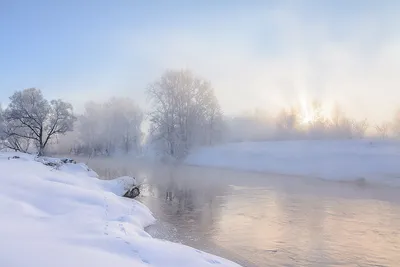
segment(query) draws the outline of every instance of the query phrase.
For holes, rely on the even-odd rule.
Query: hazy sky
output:
[[[229,114],[256,108],[271,109],[297,102],[301,98],[319,98],[327,107],[337,100],[351,115],[359,117],[367,116],[374,120],[390,116],[395,109],[400,106],[400,1],[357,0],[306,1],[131,1],[72,0],[68,1],[30,1],[6,0],[0,2],[0,101],[4,103],[13,91],[29,87],[39,87],[50,98],[56,97],[71,101],[80,109],[86,100],[103,100],[112,95],[133,97],[141,105],[145,105],[144,89],[148,83],[159,77],[166,68],[188,68],[212,82],[224,111]]]

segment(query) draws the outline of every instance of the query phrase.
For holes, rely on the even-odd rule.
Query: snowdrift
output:
[[[380,183],[400,186],[400,142],[394,141],[360,140],[308,141],[286,141],[252,142],[235,143],[212,147],[200,148],[188,156],[185,163],[192,165],[228,168],[238,170],[315,177],[332,180],[347,181],[361,180],[373,183]]]
[[[65,267],[94,266],[98,267],[147,266],[171,267],[188,266],[239,266],[229,261],[183,245],[155,239],[143,230],[156,221],[146,206],[134,200],[118,196],[131,181],[126,177],[110,181],[104,181],[97,178],[95,173],[83,164],[59,164],[58,160],[49,158],[38,160],[27,154],[15,153],[0,153],[0,266],[14,267],[29,266],[52,267]]]

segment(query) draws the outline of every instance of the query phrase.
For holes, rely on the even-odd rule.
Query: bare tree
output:
[[[222,112],[218,102],[216,98],[212,97],[211,99],[210,97],[210,104],[207,109],[206,112],[206,117],[205,119],[206,123],[205,128],[203,128],[204,133],[206,137],[206,144],[208,145],[212,145],[216,143],[221,142],[224,136],[225,129],[225,125],[223,121]]]
[[[79,138],[83,146],[79,149],[85,154],[95,154],[102,153],[105,149],[106,138],[104,136],[104,124],[105,117],[103,107],[100,103],[89,102],[85,104],[85,110],[83,114],[78,118],[78,124]]]
[[[375,126],[376,131],[380,137],[384,139],[388,137],[391,125],[387,122],[383,122],[382,124],[378,125]]]
[[[331,121],[329,125],[329,132],[331,137],[336,138],[352,138],[353,133],[352,132],[352,121],[348,118],[346,116],[341,107],[337,104],[336,104],[332,112],[331,117]]]
[[[391,127],[392,129],[392,133],[393,131],[394,136],[399,137],[400,137],[400,110],[398,110],[395,114],[394,118],[393,119],[392,127]]]
[[[10,149],[17,151],[24,152],[28,152],[29,149],[32,143],[32,139],[31,138],[27,138],[25,137],[26,133],[22,128],[17,126],[16,124],[9,122],[10,123],[5,123],[5,125],[3,129],[3,146]]]
[[[352,136],[356,138],[364,138],[367,130],[369,128],[369,124],[367,119],[365,119],[360,121],[352,120]]]
[[[309,122],[306,128],[308,138],[317,139],[325,138],[329,138],[329,129],[330,123],[328,119],[324,116],[322,103],[319,101],[315,100],[312,104],[312,108],[313,116],[312,120]]]
[[[0,140],[3,140],[4,128],[5,127],[4,120],[4,114],[3,114],[4,112],[2,108],[2,106],[0,103]]]
[[[280,112],[276,118],[276,137],[279,139],[291,139],[295,137],[300,137],[300,132],[298,128],[300,119],[298,110],[294,107],[293,106],[290,110],[286,110],[284,109]]]
[[[133,150],[138,152],[142,137],[141,125],[143,120],[143,114],[141,110],[131,98],[111,98],[105,105],[106,122],[108,122],[107,132],[110,139],[113,140],[113,149],[120,148],[126,153],[127,153]]]
[[[157,81],[148,86],[147,93],[150,101],[152,105],[152,109],[149,115],[151,123],[151,133],[152,141],[158,144],[160,149],[166,154],[173,157],[178,158],[184,157],[194,145],[208,145],[213,143],[216,139],[217,133],[221,130],[220,125],[222,118],[220,107],[210,83],[200,78],[196,77],[189,71],[177,71],[169,70]]]
[[[6,142],[8,147],[17,150],[24,151],[28,148],[20,146],[23,143],[28,143],[33,142],[37,149],[38,155],[43,155],[46,147],[50,140],[54,137],[72,130],[75,119],[73,112],[72,105],[61,100],[53,100],[49,103],[43,96],[40,90],[35,88],[30,88],[22,91],[15,92],[10,98],[10,103],[4,113],[6,128],[5,132],[6,136]]]
[[[4,112],[0,103],[0,149],[3,149],[4,145],[5,131],[4,115],[3,114]]]
[[[137,104],[131,98],[113,98],[104,103],[98,103],[90,102],[85,104],[85,111],[83,115],[79,117],[78,123],[79,137],[82,146],[79,148],[85,150],[85,153],[103,154],[110,155],[118,150],[127,153],[132,151],[136,152],[139,150],[143,134],[141,129],[141,125],[143,121],[143,113]]]

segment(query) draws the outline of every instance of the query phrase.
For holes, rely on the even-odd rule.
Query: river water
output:
[[[143,182],[143,195],[137,199],[150,208],[158,220],[157,224],[146,229],[152,236],[192,246],[237,262],[245,266],[400,266],[400,189],[359,183],[346,183],[332,182],[309,178],[281,176],[184,166],[169,166],[124,160],[114,160],[103,158],[95,158],[85,162],[103,177],[110,178],[125,175],[133,175]]]

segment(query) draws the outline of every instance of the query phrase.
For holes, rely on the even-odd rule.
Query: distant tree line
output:
[[[9,104],[3,109],[0,105],[0,148],[26,152],[34,152],[40,155],[47,153],[68,153],[84,155],[112,155],[118,153],[140,153],[143,145],[150,147],[160,155],[177,159],[183,158],[193,149],[200,146],[208,146],[223,142],[304,139],[347,139],[364,138],[369,130],[373,130],[381,139],[393,136],[400,137],[400,111],[392,121],[371,126],[366,119],[356,120],[347,117],[340,107],[336,106],[328,118],[323,112],[322,105],[316,100],[312,105],[312,119],[305,120],[300,108],[296,106],[281,110],[277,115],[271,116],[266,112],[261,110],[234,117],[227,117],[223,114],[211,83],[187,70],[167,70],[162,76],[147,87],[146,92],[150,106],[146,113],[131,98],[112,98],[103,103],[87,102],[81,115],[74,115],[72,105],[62,100],[46,100],[39,89],[31,88],[15,92],[10,98]],[[143,131],[143,122],[148,122],[148,132]]]
[[[275,115],[271,115],[267,112],[263,110],[257,109],[253,112],[248,112],[239,116],[231,117],[224,120],[227,130],[226,137],[226,141],[230,142],[251,141],[284,140],[313,139],[360,139],[368,136],[377,137],[383,139],[391,137],[400,138],[400,111],[392,120],[392,122],[385,122],[375,125],[371,125],[366,118],[359,120],[347,117],[339,105],[336,105],[330,113],[329,117],[324,116],[320,103],[314,102],[312,107],[313,111],[313,118],[309,121],[305,121],[299,107],[295,106],[287,109],[283,109]]]
[[[54,150],[58,152],[86,155],[112,155],[118,153],[130,153],[135,154],[140,153],[143,146],[151,147],[159,156],[177,159],[183,158],[194,147],[214,144],[222,141],[223,135],[223,119],[221,110],[213,89],[208,81],[198,77],[186,70],[176,71],[168,70],[159,79],[149,85],[146,92],[150,105],[150,111],[144,112],[130,98],[113,98],[104,103],[96,103],[92,102],[86,103],[83,114],[79,115],[75,124],[75,130],[59,138],[59,142],[54,146]],[[142,127],[145,117],[147,120],[149,128],[145,141]]]

